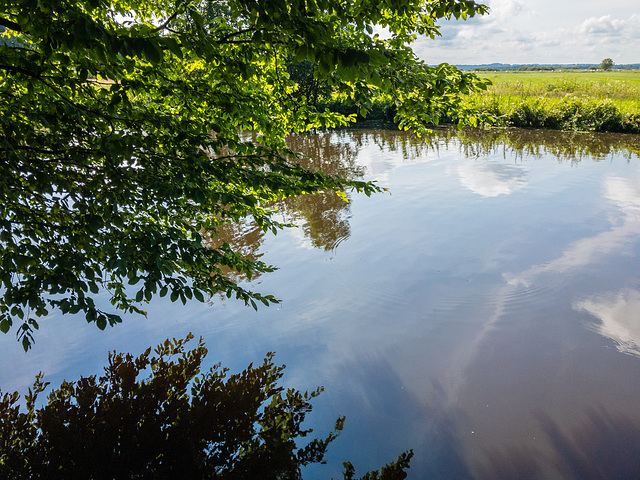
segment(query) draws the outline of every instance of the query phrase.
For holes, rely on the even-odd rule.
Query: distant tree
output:
[[[327,100],[328,95],[331,93],[331,88],[326,81],[319,79],[315,72],[316,68],[311,62],[307,60],[297,63],[294,60],[292,55],[288,55],[286,62],[286,67],[291,80],[296,83],[296,89],[292,95],[295,99],[301,102],[306,102],[306,104],[316,106],[319,100]]]
[[[185,339],[167,341],[155,348],[153,356],[150,348],[138,357],[112,352],[102,377],[91,376],[74,382],[66,381],[49,395],[47,404],[39,407],[38,396],[47,386],[40,373],[26,398],[26,413],[20,407],[18,393],[0,395],[0,478],[16,480],[27,479],[90,479],[187,480],[300,479],[302,466],[322,462],[327,448],[343,427],[344,417],[338,419],[333,432],[323,439],[314,439],[303,445],[301,440],[312,431],[301,426],[311,408],[310,402],[322,389],[303,393],[277,385],[284,368],[273,364],[273,354],[269,354],[261,365],[249,367],[241,373],[227,376],[227,370],[216,365],[206,373],[199,372],[207,351],[202,340],[190,351],[184,345],[194,337],[190,335]],[[404,479],[413,452],[405,452],[394,462],[364,478],[394,480]],[[348,462],[344,464],[346,479],[353,479],[353,467]]]
[[[610,58],[606,58],[601,62],[600,67],[601,69],[606,71],[611,70],[614,64],[613,60]]]

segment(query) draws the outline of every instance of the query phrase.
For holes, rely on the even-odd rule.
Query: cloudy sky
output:
[[[599,64],[603,58],[610,57],[617,63],[640,63],[640,0],[479,0],[490,7],[490,14],[458,22],[443,23],[442,36],[435,40],[421,39],[414,44],[415,53],[429,64],[445,62],[456,64],[515,63],[588,63]]]

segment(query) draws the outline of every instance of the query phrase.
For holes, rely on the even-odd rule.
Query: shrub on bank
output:
[[[581,83],[574,80],[562,80],[554,83],[529,85],[519,81],[494,85],[490,91],[466,97],[460,108],[474,114],[481,118],[493,118],[492,125],[502,127],[539,128],[556,130],[631,133],[640,133],[640,113],[635,105],[630,103],[629,95],[637,90],[635,86],[628,86],[618,82],[609,82],[605,84]],[[377,100],[367,107],[365,116],[357,106],[345,104],[336,99],[320,106],[345,115],[356,115],[356,125],[373,126],[395,125],[396,108],[394,103]],[[457,124],[459,119],[456,115],[440,118],[440,124]],[[609,95],[617,100],[610,100]]]
[[[577,97],[568,95],[562,98],[544,97],[508,97],[488,94],[480,96],[468,97],[466,107],[477,112],[491,115],[495,120],[494,126],[530,128],[542,128],[558,130],[633,133],[640,133],[640,114],[633,112],[623,112],[612,100]]]

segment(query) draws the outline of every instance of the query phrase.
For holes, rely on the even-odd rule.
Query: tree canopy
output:
[[[483,88],[486,82],[446,64],[431,67],[416,58],[409,44],[418,36],[437,37],[440,19],[465,19],[488,10],[471,0],[295,0],[286,2],[270,0],[19,0],[0,4],[0,197],[0,330],[6,333],[13,327],[26,350],[31,344],[39,319],[55,309],[65,314],[81,314],[102,329],[121,321],[120,311],[144,313],[143,305],[156,294],[184,302],[221,292],[253,305],[278,301],[272,296],[242,289],[226,272],[234,271],[249,275],[273,270],[272,266],[242,256],[215,235],[219,226],[249,217],[262,229],[275,231],[283,227],[269,207],[275,200],[304,194],[351,189],[370,194],[381,189],[375,184],[343,179],[303,168],[285,142],[286,135],[315,128],[345,126],[354,118],[316,108],[312,95],[296,94],[297,86],[289,74],[291,62],[313,64],[313,74],[330,88],[334,96],[366,113],[375,99],[384,98],[396,104],[399,127],[419,132],[454,111],[462,123],[477,120],[461,110],[459,94]]]
[[[610,58],[604,58],[600,65],[600,68],[606,71],[611,70],[613,67],[614,63],[612,59]]]

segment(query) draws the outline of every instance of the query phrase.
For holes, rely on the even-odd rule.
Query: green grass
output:
[[[567,70],[550,72],[546,71],[534,72],[519,72],[515,71],[495,72],[482,72],[477,74],[482,78],[490,78],[496,85],[504,83],[512,83],[517,80],[524,83],[539,84],[544,84],[553,83],[561,81],[573,81],[581,83],[591,83],[589,82],[604,83],[615,81],[622,82],[626,84],[640,86],[640,70],[623,70],[601,71],[580,71]]]
[[[509,126],[558,129],[564,130],[609,131],[617,132],[640,133],[640,71],[616,71],[606,72],[561,71],[557,72],[483,72],[478,76],[491,79],[493,83],[487,91],[469,96],[466,103],[467,108],[477,112],[493,115],[496,119],[496,126]]]

